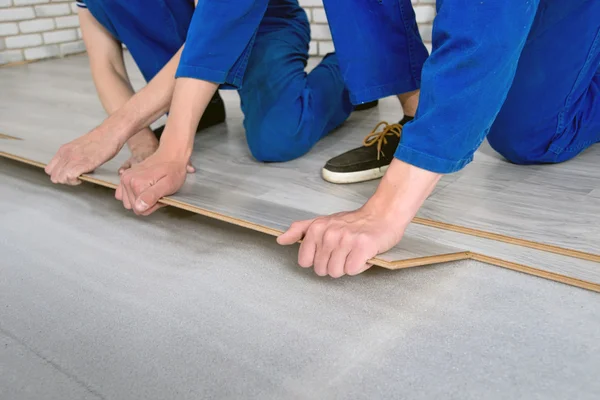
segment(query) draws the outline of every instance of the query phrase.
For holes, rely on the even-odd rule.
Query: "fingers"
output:
[[[163,197],[172,194],[172,186],[167,179],[161,179],[155,184],[148,187],[141,192],[132,205],[135,213],[139,215],[149,215],[161,206],[156,203]]]
[[[132,163],[131,159],[129,159],[125,161],[119,169],[118,171],[119,175],[121,175],[127,170],[131,168],[132,164]]]
[[[186,167],[186,169],[187,173],[191,174],[196,172],[196,168],[192,165],[191,160]]]
[[[61,159],[60,155],[58,153],[54,155],[54,156],[48,165],[44,169],[46,174],[51,175],[54,169],[57,165]]]
[[[377,252],[375,251],[374,253],[363,248],[357,247],[350,252],[347,257],[345,265],[345,272],[347,275],[354,276],[360,274],[368,269],[373,266],[367,263],[367,261],[376,256]]]
[[[84,161],[74,162],[57,154],[45,168],[45,172],[49,175],[52,182],[57,184],[78,185],[82,182],[78,178],[83,174],[93,171],[93,168],[89,168]]]
[[[347,275],[354,276],[360,274],[364,272],[374,265],[367,263],[370,259],[376,256],[377,254],[370,256],[369,257],[364,250],[359,249],[351,251],[346,260],[344,271]]]
[[[304,236],[306,232],[314,220],[307,220],[294,222],[287,231],[280,235],[277,239],[277,243],[281,245],[290,245],[296,243],[301,240]]]
[[[45,168],[45,172],[50,176],[51,182],[70,185],[78,185],[82,182],[78,179],[81,174],[90,172],[94,169],[89,166],[90,162],[86,157],[82,157],[80,153],[73,150],[73,146],[71,142],[60,148]]]
[[[133,170],[126,170],[121,176],[121,184],[122,188],[121,193],[122,201],[125,208],[129,210],[133,208],[137,198],[140,194],[154,183],[154,178],[143,173],[135,175],[130,172]]]
[[[131,178],[126,179],[123,175],[121,181],[121,182],[123,189],[123,204],[126,209],[131,210],[136,198],[135,194],[133,192],[131,185]]]
[[[127,195],[125,191],[123,183],[119,183],[116,190],[115,194],[115,198],[123,203],[124,207],[127,209],[131,209],[131,204]]]
[[[51,178],[52,182],[57,183],[71,185],[77,185],[82,182],[78,179],[83,173],[90,172],[88,168],[81,164],[76,164],[64,162],[57,165],[54,169],[52,173]]]
[[[352,249],[348,247],[340,246],[332,252],[331,256],[330,256],[327,268],[328,274],[333,278],[339,278],[345,275],[345,268],[348,256]]]
[[[168,206],[165,204],[158,203],[146,211],[140,214],[140,215],[145,216],[147,216],[153,213],[157,210],[159,209]]]
[[[296,222],[283,234],[278,239],[279,244],[290,244],[302,239],[298,255],[298,262],[300,266],[306,268],[313,267],[316,275],[323,276],[329,275],[334,278],[338,278],[344,275],[358,275],[372,266],[367,262],[378,254],[376,243],[372,234],[368,234],[361,230],[357,230],[351,224],[347,223],[339,215],[311,220]]]
[[[305,240],[316,240],[316,251],[314,254],[314,270],[317,275],[322,276],[328,275],[328,265],[331,259],[332,254],[339,245],[340,239],[339,241],[340,236],[336,230],[331,228],[326,230],[322,228],[321,229],[313,224],[309,231]],[[311,257],[307,255],[302,255],[305,257]]]
[[[80,185],[82,183],[81,180],[77,179],[78,178],[73,178],[67,177],[67,184],[73,186]]]

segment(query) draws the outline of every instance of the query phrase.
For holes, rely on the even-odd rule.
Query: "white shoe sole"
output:
[[[389,166],[384,166],[382,167],[368,170],[344,173],[338,172],[333,172],[328,170],[324,168],[322,170],[322,175],[323,179],[329,182],[337,184],[345,184],[362,182],[381,178],[385,173]]]

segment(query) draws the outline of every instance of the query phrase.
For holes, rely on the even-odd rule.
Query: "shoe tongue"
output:
[[[412,116],[404,116],[402,120],[398,123],[401,125],[403,125],[413,120],[415,118]]]

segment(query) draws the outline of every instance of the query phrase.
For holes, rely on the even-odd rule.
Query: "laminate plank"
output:
[[[600,263],[552,253],[508,243],[436,228],[412,223],[406,231],[412,237],[424,239],[433,238],[438,243],[450,246],[461,246],[469,250],[470,258],[485,262],[502,267],[574,285],[598,292],[600,292]],[[390,261],[384,254],[383,259]]]
[[[417,216],[423,218],[477,229],[594,254],[600,256],[600,199],[592,194],[600,185],[600,177],[592,166],[596,161],[600,163],[600,147],[595,147],[570,163],[529,167],[517,166],[502,162],[493,164],[475,162],[460,173],[458,179],[429,198]]]
[[[246,151],[240,140],[235,140],[235,134],[230,131],[228,141],[213,141],[214,137],[223,133],[208,134],[202,138],[202,148],[192,159],[199,172],[189,178],[180,192],[166,200],[167,204],[197,212],[276,236],[295,220],[312,218],[316,215],[357,208],[362,200],[359,195],[343,197],[349,186],[332,186],[331,191],[317,187],[322,181],[308,180],[313,186],[299,185],[296,180],[288,178],[293,169],[256,163],[242,153]],[[520,246],[429,227],[412,223],[400,244],[390,251],[377,257],[376,264],[392,269],[470,258],[475,254],[482,260],[498,265],[600,292],[600,264],[593,262],[549,253]],[[0,150],[16,153],[28,159],[39,160],[38,165],[44,165],[54,154],[48,150],[59,145],[46,143],[46,137],[33,143],[25,141],[7,141],[0,144]],[[90,176],[93,182],[113,187],[119,182],[115,171],[127,154],[121,154]],[[219,160],[236,160],[224,167]],[[494,262],[489,257],[505,263]]]
[[[589,194],[589,196],[596,198],[600,198],[600,189],[594,189],[596,190],[592,190]]]
[[[292,205],[278,204],[251,192],[244,192],[245,186],[234,181],[221,185],[220,177],[202,169],[205,161],[194,163],[199,172],[187,180],[183,188],[175,195],[162,200],[163,203],[205,215],[273,235],[277,235],[286,229],[295,220],[312,218],[318,214],[306,208],[297,208]],[[374,264],[387,268],[402,268],[467,258],[467,252],[462,249],[439,245],[434,240],[416,239],[408,237],[389,252],[389,258],[393,260],[393,264],[378,257],[372,260]],[[47,136],[32,143],[27,140],[13,141],[0,141],[0,156],[11,157],[20,161],[41,167],[47,164],[54,154],[57,143],[47,143]],[[83,180],[113,188],[118,184],[117,166],[128,156],[123,152]],[[264,186],[258,186],[258,182],[253,182],[254,187],[260,188],[259,192],[274,190]],[[278,189],[285,191],[289,188],[293,188],[293,182],[288,182],[288,185]],[[331,201],[336,199],[324,199],[319,201]],[[201,179],[208,175],[212,179]],[[264,176],[261,180],[269,182]]]

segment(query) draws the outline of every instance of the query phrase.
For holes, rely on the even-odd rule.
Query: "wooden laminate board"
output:
[[[222,174],[223,169],[196,155],[194,162],[200,172],[190,177],[179,193],[162,201],[166,204],[273,235],[279,235],[293,220],[308,218],[320,213],[334,212],[336,207],[343,206],[349,209],[357,207],[356,201],[329,193],[320,193],[314,189],[308,189],[291,180],[286,180],[281,176],[288,174],[285,170],[258,164],[260,168],[253,170],[252,181],[241,180],[237,168],[228,169],[228,175]],[[594,262],[550,253],[512,244],[505,243],[412,223],[400,244],[390,251],[372,260],[374,264],[390,269],[396,269],[470,258],[591,290],[600,291],[600,264]],[[41,167],[45,165],[53,153],[50,149],[57,146],[47,143],[45,138],[35,142],[11,140],[0,141],[0,155]],[[119,180],[115,171],[126,154],[122,154],[83,180],[113,188]],[[247,159],[247,164],[243,164],[243,169],[252,169],[253,162]],[[232,159],[241,160],[241,155],[233,154]],[[231,149],[239,149],[243,147],[230,144]],[[260,181],[269,182],[260,186]],[[212,169],[207,165],[215,165]]]
[[[411,224],[406,231],[412,237],[427,239],[433,236],[438,243],[450,246],[461,246],[468,249],[470,258],[513,270],[553,280],[596,291],[600,291],[600,264],[596,262],[548,252],[518,245],[460,233],[453,231],[415,224]],[[386,259],[385,254],[381,257]]]
[[[181,191],[177,195],[161,200],[166,204],[273,235],[278,235],[297,219],[312,218],[315,214],[305,210],[271,202],[257,195],[261,191],[248,194],[227,185],[220,186],[217,181],[197,178],[207,174],[198,164],[198,174],[187,181]],[[372,260],[375,265],[390,269],[411,267],[468,258],[467,250],[438,244],[432,239],[417,239],[407,235],[403,241],[387,253],[387,258],[383,259],[379,257]],[[57,144],[51,145],[42,138],[34,143],[27,140],[0,140],[0,156],[37,166],[44,167],[53,155]],[[90,175],[84,176],[82,180],[115,189],[118,182],[117,168],[121,161],[126,158],[126,153],[122,154]],[[286,190],[285,186],[280,190]]]
[[[597,194],[600,190],[600,175],[597,170],[600,163],[600,146],[594,146],[569,162],[555,165],[529,166],[517,166],[506,162],[486,144],[476,155],[476,160],[457,175],[456,180],[438,191],[427,200],[418,215],[424,219],[471,228],[510,237],[502,239],[495,235],[495,240],[508,240],[518,238],[552,246],[546,246],[546,250],[598,261],[600,257],[600,198]],[[575,250],[569,253],[556,248]],[[490,236],[484,232],[475,234]]]

